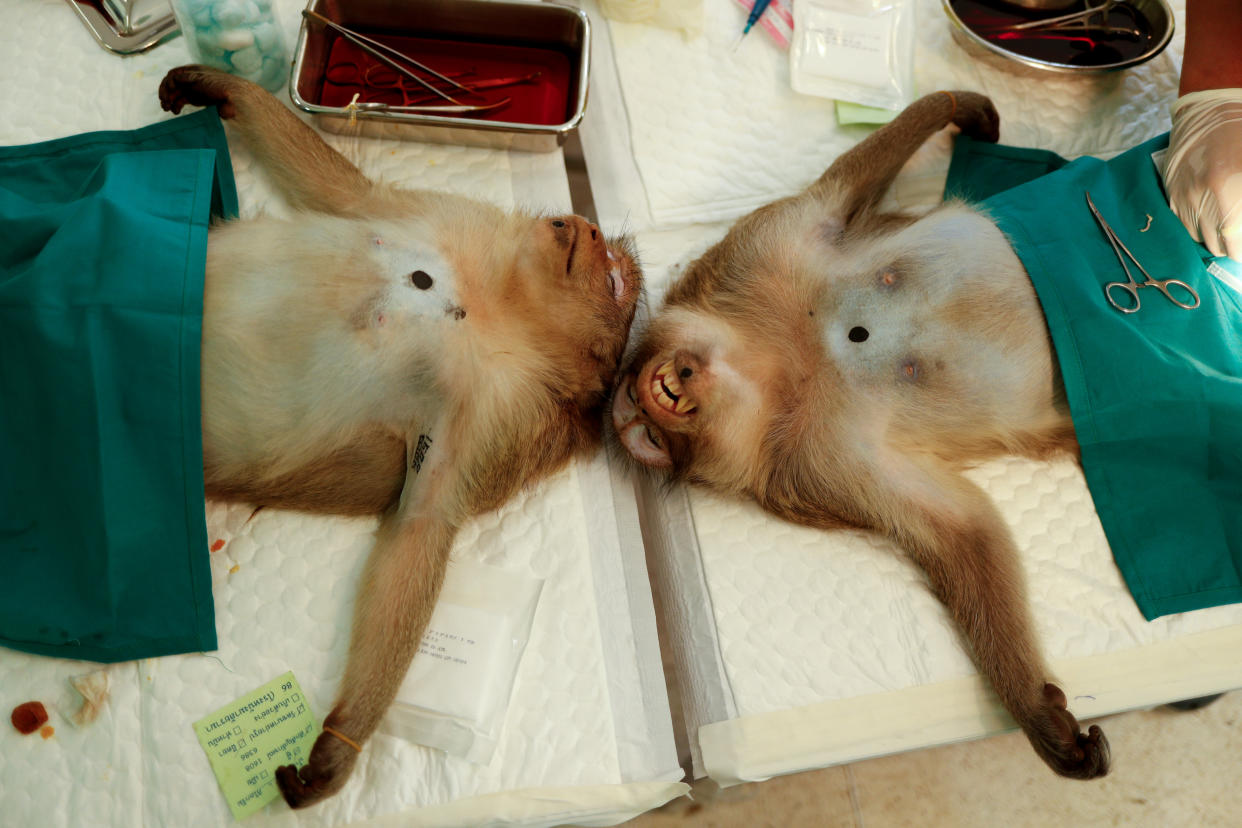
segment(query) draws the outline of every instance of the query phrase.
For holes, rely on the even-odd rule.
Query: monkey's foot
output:
[[[334,794],[342,788],[350,776],[358,755],[357,750],[333,734],[322,732],[316,740],[307,763],[300,770],[292,765],[280,766],[275,773],[277,785],[284,798],[291,808],[304,808]]]
[[[200,106],[216,106],[221,119],[233,118],[237,113],[229,95],[246,81],[216,69],[200,65],[187,65],[171,69],[161,82],[158,95],[163,109],[178,114],[185,105]]]
[[[1049,682],[1043,689],[1043,707],[1023,726],[1035,750],[1054,771],[1065,777],[1079,779],[1092,779],[1107,775],[1110,763],[1110,750],[1108,742],[1099,726],[1092,725],[1086,734],[1080,732],[1080,726],[1075,717],[1066,709],[1067,701],[1063,691]]]
[[[951,93],[957,103],[952,121],[961,129],[963,134],[980,141],[995,142],[999,139],[999,116],[991,100],[982,94],[963,91],[955,91]]]

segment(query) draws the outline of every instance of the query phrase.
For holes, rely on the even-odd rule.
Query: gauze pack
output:
[[[509,703],[516,670],[526,645],[543,580],[515,571],[470,562],[454,561],[449,566],[441,593],[417,653],[381,728],[386,732],[479,764],[487,764],[494,752]]]
[[[913,97],[914,6],[912,0],[796,0],[794,7],[794,36],[790,51],[791,86],[796,92],[892,110],[903,108]]]

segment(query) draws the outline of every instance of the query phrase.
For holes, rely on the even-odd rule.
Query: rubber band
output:
[[[952,110],[948,120],[952,122],[956,114],[957,106],[957,102],[955,96],[951,92],[944,90],[940,90],[940,93],[948,96],[952,103]]]
[[[323,728],[324,732],[331,734],[353,748],[356,752],[361,753],[362,749],[360,745],[340,732],[328,726],[324,725]]]

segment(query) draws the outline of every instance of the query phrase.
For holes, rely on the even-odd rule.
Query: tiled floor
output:
[[[1017,733],[809,772],[697,795],[697,801],[679,800],[625,824],[627,828],[756,828],[762,826],[832,828],[1046,828],[1112,826],[1131,828],[1231,828],[1242,825],[1242,692],[1233,692],[1199,711],[1183,712],[1165,707],[1100,719],[1112,747],[1113,769],[1104,780],[1082,782],[1057,778],[1036,759],[1024,737]]]

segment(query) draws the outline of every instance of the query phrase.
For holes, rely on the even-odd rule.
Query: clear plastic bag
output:
[[[469,562],[451,562],[437,604],[409,671],[382,725],[384,731],[418,744],[436,748],[480,765],[489,763],[504,722],[518,664],[525,648],[543,580],[515,571]]]
[[[915,5],[911,0],[796,0],[794,7],[794,36],[790,51],[791,85],[796,92],[892,110],[901,109],[913,99]]]

